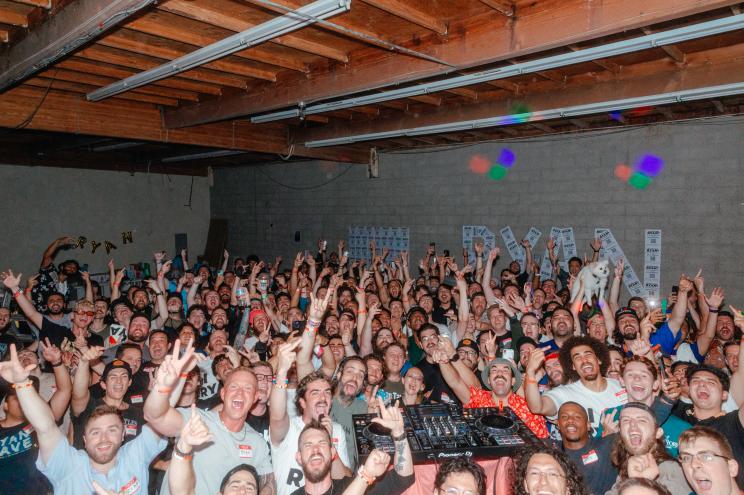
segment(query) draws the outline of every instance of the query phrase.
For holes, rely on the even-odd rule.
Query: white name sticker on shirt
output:
[[[134,476],[126,485],[124,485],[118,493],[121,495],[132,495],[139,492],[140,484],[139,480]]]
[[[586,454],[581,456],[583,464],[586,465],[591,464],[598,461],[598,456],[595,450],[591,450]]]
[[[615,396],[619,399],[622,404],[626,404],[628,401],[627,395],[627,391],[624,389],[621,390],[615,393]]]
[[[253,458],[253,453],[252,446],[248,445],[244,445],[242,444],[238,446],[239,448],[239,454],[240,458],[245,459],[249,459]]]
[[[132,395],[131,398],[131,403],[133,404],[142,403],[143,401],[143,396],[141,395]]]
[[[132,436],[136,436],[137,434],[137,425],[135,424],[126,424],[125,427],[125,435]]]

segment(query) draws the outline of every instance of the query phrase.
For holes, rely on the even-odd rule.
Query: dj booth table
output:
[[[509,495],[513,491],[512,458],[517,448],[540,442],[509,408],[479,408],[465,409],[453,404],[434,404],[429,405],[405,406],[402,410],[405,431],[412,453],[416,478],[415,484],[404,493],[408,495],[432,495],[438,465],[450,458],[462,456],[470,457],[483,467],[487,477],[487,494]],[[362,463],[374,448],[393,454],[394,445],[388,431],[371,421],[376,415],[365,414],[353,416],[357,451]]]
[[[477,460],[477,463],[483,467],[487,476],[486,487],[486,495],[508,495],[513,493],[513,479],[511,473],[513,464],[511,457],[503,457],[495,459],[487,459]],[[404,492],[404,495],[431,495],[434,491],[434,483],[437,471],[437,465],[433,463],[427,464],[418,464],[414,466],[415,477],[415,481],[414,485]]]

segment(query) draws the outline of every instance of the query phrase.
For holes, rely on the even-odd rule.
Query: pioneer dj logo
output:
[[[437,457],[440,458],[447,458],[463,456],[472,457],[474,452],[470,451],[465,451],[463,452],[449,452],[451,453],[444,452],[440,452]]]

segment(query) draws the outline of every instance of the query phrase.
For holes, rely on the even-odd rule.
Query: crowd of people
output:
[[[75,240],[63,236],[43,252],[39,272],[26,279],[9,268],[0,277],[13,302],[0,310],[0,493],[261,495],[398,494],[414,488],[416,476],[401,409],[416,404],[455,403],[465,408],[506,407],[537,437],[513,456],[513,492],[519,495],[740,495],[744,486],[744,409],[744,353],[740,353],[744,314],[725,302],[723,288],[706,286],[703,274],[681,276],[663,303],[636,297],[621,302],[622,259],[613,268],[607,287],[585,300],[581,269],[599,261],[600,241],[591,242],[592,258],[570,258],[563,266],[548,245],[553,276],[543,277],[525,240],[526,262],[512,261],[495,270],[502,254],[475,242],[475,257],[453,258],[429,245],[423,258],[412,263],[406,251],[395,257],[371,243],[371,259],[350,260],[342,240],[332,252],[322,239],[315,253],[299,253],[291,262],[225,255],[220,266],[189,262],[185,249],[170,259],[164,251],[154,253],[152,276],[135,280],[109,261],[109,287],[102,287],[72,259],[56,264],[55,257]],[[488,476],[476,459],[458,456],[439,465],[433,487],[437,495],[485,495]],[[353,415],[369,413],[391,437],[392,451],[375,450],[360,460],[354,434]]]

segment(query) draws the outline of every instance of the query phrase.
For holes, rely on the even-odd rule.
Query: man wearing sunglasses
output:
[[[89,328],[95,315],[94,305],[91,301],[85,300],[79,301],[75,309],[71,314],[72,324],[71,329],[51,321],[38,312],[32,303],[20,288],[21,274],[15,275],[10,270],[3,274],[3,284],[11,291],[16,302],[30,322],[40,329],[40,339],[49,338],[52,344],[60,346],[66,337],[71,343],[80,338],[84,339],[88,347],[93,346],[103,346],[103,339],[98,335],[90,332]]]
[[[735,460],[731,446],[726,438],[719,432],[711,428],[703,426],[697,426],[682,433],[679,440],[679,460],[688,482],[696,494],[717,495],[740,495],[741,491],[737,485],[736,478],[739,471],[739,463]]]

